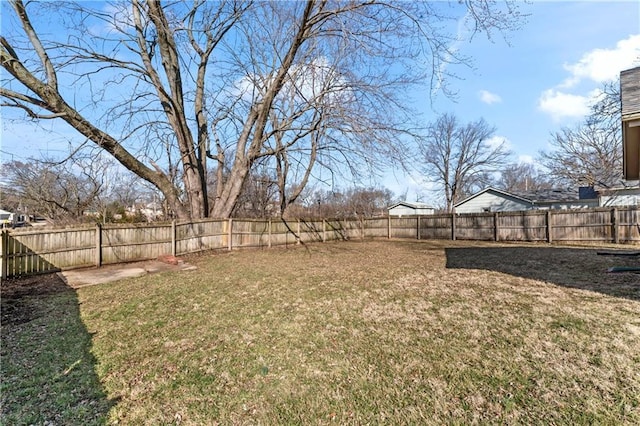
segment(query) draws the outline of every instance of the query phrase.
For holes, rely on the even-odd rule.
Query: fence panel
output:
[[[287,245],[296,244],[296,238],[294,233],[298,232],[297,231],[297,221],[293,220],[289,221],[275,220],[271,220],[271,243],[273,246],[280,245]]]
[[[547,241],[547,234],[546,211],[524,211],[522,212],[500,212],[497,216],[498,228],[497,239],[501,241]]]
[[[617,229],[620,242],[640,242],[640,209],[636,208],[622,208],[616,210],[617,214],[617,218],[616,218],[618,229]]]
[[[417,231],[418,217],[390,217],[391,225],[391,232],[390,238],[417,238]]]
[[[345,221],[341,221],[337,219],[326,219],[325,222],[325,229],[326,241],[337,240],[345,240],[347,237],[347,233],[343,225]]]
[[[131,225],[123,226],[111,225],[102,227],[102,264],[108,264],[153,259],[163,254],[168,254],[172,253],[172,229],[171,224],[155,224],[153,225]]]
[[[228,248],[228,236],[227,225],[228,221],[222,220],[210,220],[206,221],[199,221],[183,223],[176,223],[175,228],[175,233],[176,255],[180,255],[202,251]]]
[[[245,219],[232,219],[232,248],[266,247],[269,243],[269,230],[268,221],[264,221]]]
[[[580,210],[552,211],[552,235],[553,241],[569,241],[610,242],[614,241],[613,229],[611,217],[612,209],[596,209],[594,210]]]
[[[95,227],[87,228],[57,229],[45,232],[30,230],[13,230],[6,235],[3,251],[3,263],[4,273],[8,276],[18,276],[56,271],[65,268],[80,266],[89,266],[94,264],[96,247],[95,238],[96,234]]]
[[[494,215],[490,213],[483,213],[481,214],[457,214],[455,218],[456,224],[456,228],[455,235],[456,239],[467,240],[494,240]]]
[[[362,222],[358,219],[346,219],[341,221],[342,223],[342,229],[344,230],[344,234],[347,239],[361,239],[363,236],[362,226]]]
[[[388,218],[370,218],[364,220],[364,236],[367,238],[371,238],[388,237],[388,228],[389,222]]]
[[[420,222],[420,239],[451,239],[452,235],[452,216],[448,214],[446,215],[436,215],[422,216],[419,218]]]
[[[323,241],[324,231],[323,224],[323,220],[319,220],[299,219],[300,229],[300,237],[302,242],[318,242]]]

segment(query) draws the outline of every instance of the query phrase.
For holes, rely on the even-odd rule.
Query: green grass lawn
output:
[[[37,318],[15,324],[2,320],[2,411],[5,424],[85,424],[89,423],[148,424],[436,424],[503,423],[514,424],[640,424],[640,274],[606,274],[608,266],[637,264],[637,259],[597,256],[595,248],[562,248],[544,245],[518,245],[441,241],[378,241],[316,244],[290,249],[254,250],[194,257],[195,271],[157,274],[38,297]],[[30,356],[30,348],[50,355]]]

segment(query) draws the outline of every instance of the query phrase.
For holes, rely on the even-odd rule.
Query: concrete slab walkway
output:
[[[71,288],[77,288],[107,283],[127,278],[139,277],[149,274],[170,271],[186,271],[198,269],[196,267],[187,263],[180,263],[176,265],[166,263],[155,260],[148,261],[111,265],[106,265],[99,268],[94,267],[69,270],[57,273]]]

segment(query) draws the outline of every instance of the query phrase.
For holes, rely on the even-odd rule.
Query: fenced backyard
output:
[[[385,238],[450,240],[615,243],[640,243],[640,211],[636,208],[605,209],[510,212],[474,214],[450,214],[414,217],[389,217],[343,220],[332,219],[316,220],[259,220],[239,219],[160,223],[137,225],[94,225],[65,228],[37,229],[27,228],[2,231],[0,275],[4,278],[51,272],[59,270],[153,259],[164,254],[179,256],[209,250],[229,250],[249,248],[265,248],[312,242],[358,239]]]
[[[165,272],[74,289],[64,284],[56,273],[3,282],[0,380],[2,424],[159,425],[224,425],[505,424],[640,425],[640,284],[636,274],[607,274],[609,266],[634,264],[638,258],[599,256],[595,247],[483,241],[420,240],[410,239],[351,241],[332,244],[311,244],[284,250],[241,250],[186,257],[197,270]]]

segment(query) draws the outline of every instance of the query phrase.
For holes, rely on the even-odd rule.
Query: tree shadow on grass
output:
[[[640,274],[630,273],[608,273],[608,269],[615,266],[640,267],[640,257],[602,256],[597,254],[599,249],[570,248],[549,246],[543,247],[482,247],[446,248],[446,267],[450,268],[490,270],[515,276],[547,282],[564,287],[593,291],[612,296],[640,301]]]
[[[1,288],[1,347],[0,351],[1,395],[2,424],[75,424],[89,425],[106,423],[107,414],[116,401],[108,399],[95,371],[96,360],[91,352],[92,338],[81,320],[76,292],[65,284],[55,273],[26,278],[4,281]]]

